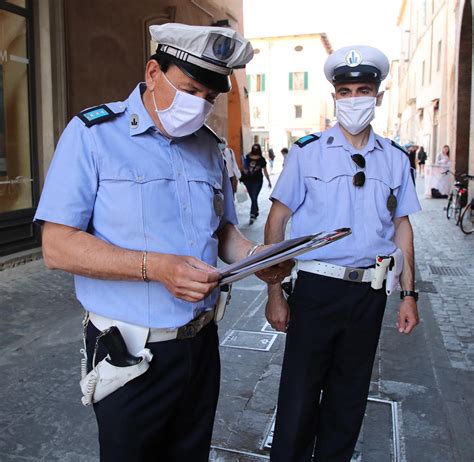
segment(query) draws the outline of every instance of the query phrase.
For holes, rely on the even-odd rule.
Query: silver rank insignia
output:
[[[222,193],[217,191],[214,195],[213,204],[215,212],[218,217],[222,217],[224,212],[224,198]]]
[[[388,196],[386,205],[388,210],[392,213],[396,210],[397,206],[397,199],[395,195],[393,193],[393,189],[390,190],[390,195]]]

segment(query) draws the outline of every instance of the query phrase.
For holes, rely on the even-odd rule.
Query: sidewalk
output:
[[[417,286],[421,292],[419,306],[422,321],[414,333],[407,337],[401,336],[394,327],[398,302],[396,294],[389,300],[373,376],[367,414],[354,460],[366,462],[404,461],[411,462],[470,462],[474,461],[473,421],[474,359],[473,270],[464,263],[474,252],[474,237],[465,235],[444,217],[445,200],[422,199],[423,212],[412,218],[416,238]],[[74,297],[72,277],[64,273],[46,270],[40,260],[0,272],[0,305],[2,320],[0,327],[0,461],[54,461],[81,462],[98,461],[97,429],[92,410],[80,405],[79,374],[82,310]],[[265,286],[255,276],[234,284],[231,305],[219,327],[221,343],[222,385],[214,432],[211,460],[248,462],[268,459],[268,451],[263,448],[274,416],[285,335],[275,333],[266,327],[264,312],[266,296]],[[268,190],[265,185],[260,196],[261,215],[252,226],[248,225],[249,201],[237,206],[242,232],[251,239],[262,240],[265,216],[269,208]]]

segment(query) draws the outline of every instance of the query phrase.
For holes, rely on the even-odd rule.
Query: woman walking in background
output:
[[[427,158],[427,154],[423,146],[420,146],[417,153],[417,157],[419,172],[420,177],[424,177],[424,169]]]
[[[268,150],[268,156],[270,167],[270,172],[274,171],[273,170],[273,167],[275,156],[273,149],[270,147]]]
[[[271,183],[268,172],[266,167],[267,163],[263,156],[260,144],[255,143],[252,147],[251,152],[245,156],[244,169],[242,180],[248,191],[251,201],[250,219],[249,224],[253,224],[259,213],[258,200],[258,196],[261,190],[263,183],[263,173],[268,181],[268,187],[271,188]]]

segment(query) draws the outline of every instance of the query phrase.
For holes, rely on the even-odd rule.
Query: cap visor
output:
[[[193,64],[176,59],[172,61],[187,75],[212,90],[222,93],[230,92],[231,84],[229,76],[216,73],[206,69],[197,66]]]

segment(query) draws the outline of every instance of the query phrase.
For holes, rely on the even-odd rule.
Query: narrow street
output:
[[[474,402],[474,308],[472,291],[473,265],[466,257],[474,254],[474,236],[465,236],[452,222],[448,222],[443,210],[446,200],[425,199],[422,194],[424,180],[418,179],[418,185],[423,211],[412,217],[415,234],[417,270],[417,286],[420,291],[419,307],[421,323],[412,335],[405,337],[397,332],[395,325],[399,294],[393,295],[388,304],[377,358],[374,369],[366,417],[353,460],[361,462],[472,462],[474,458]],[[92,409],[81,406],[79,385],[82,310],[74,296],[72,278],[69,274],[45,270],[42,260],[38,260],[0,272],[0,301],[2,320],[0,327],[0,461],[54,461],[81,462],[98,461],[97,429]],[[215,425],[211,461],[256,461],[268,459],[269,434],[275,410],[285,335],[271,331],[265,320],[266,286],[252,276],[234,285],[231,304],[220,326],[222,369],[221,393]],[[248,225],[249,201],[237,205],[242,233],[255,240],[262,240],[264,223],[270,204],[268,199],[269,190],[264,186],[260,197],[261,215],[252,226]]]

